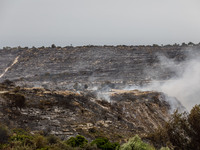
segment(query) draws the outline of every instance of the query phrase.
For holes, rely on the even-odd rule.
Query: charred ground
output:
[[[166,80],[175,75],[173,71],[160,64],[159,59],[159,55],[163,55],[179,62],[187,59],[186,52],[192,48],[185,46],[167,46],[163,47],[159,46],[85,46],[81,47],[77,47],[21,48],[7,48],[0,51],[0,73],[1,71],[0,81],[2,82],[7,79],[12,80],[0,84],[0,98],[1,102],[0,113],[0,121],[11,127],[15,127],[26,128],[34,132],[42,131],[47,134],[52,134],[57,135],[65,139],[69,137],[79,134],[83,135],[89,139],[93,139],[99,136],[105,136],[114,141],[124,141],[136,134],[143,135],[152,131],[169,119],[171,107],[167,101],[164,93],[150,91],[126,90],[120,90],[127,86],[148,84],[152,80]],[[103,100],[98,94],[99,90],[101,94],[109,95],[109,101]],[[192,47],[194,51],[200,47],[197,45]],[[155,74],[149,74],[149,72],[153,70]],[[184,107],[179,102],[181,110]]]
[[[167,46],[163,47],[159,46],[91,46],[83,46],[81,47],[63,47],[65,48],[57,47],[53,48],[49,47],[33,48],[13,48],[0,50],[0,72],[3,74],[7,68],[7,72],[0,78],[0,81],[4,81],[5,79],[14,80],[16,84],[23,86],[24,85],[29,86],[42,87],[50,89],[72,89],[75,83],[93,85],[108,81],[120,86],[124,84],[131,84],[136,85],[146,83],[153,79],[162,80],[168,79],[174,75],[172,70],[160,65],[159,58],[159,54],[178,61],[182,61],[186,59],[185,53],[189,49],[198,49],[199,46],[188,47],[186,46]],[[150,73],[153,69],[154,75]]]

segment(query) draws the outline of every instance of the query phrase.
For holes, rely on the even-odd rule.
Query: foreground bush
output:
[[[130,139],[129,140],[127,143],[123,144],[120,148],[120,150],[155,150],[155,148],[151,146],[150,145],[143,142],[137,134],[136,136]]]
[[[5,125],[0,125],[0,144],[4,144],[8,142],[9,136],[9,132],[7,128],[8,127],[3,126]]]
[[[185,150],[183,149],[190,150],[200,150],[200,105],[195,105],[188,115],[188,113],[181,113],[181,114],[176,111],[172,116],[172,118],[162,127],[157,130],[153,133],[149,134],[147,138],[151,140],[154,144],[154,145],[161,146],[166,146],[166,145],[176,150]]]
[[[102,137],[100,137],[94,140],[90,143],[83,136],[79,135],[70,138],[66,141],[61,141],[58,137],[51,135],[50,135],[46,137],[42,135],[38,134],[34,135],[22,129],[13,129],[9,131],[7,127],[3,126],[0,126],[0,138],[1,142],[0,145],[0,149],[5,150],[133,150],[131,149],[138,150],[154,150],[154,148],[148,144],[144,143],[138,136],[131,138],[128,142],[124,144],[120,147],[119,143],[113,143],[109,141],[109,139]],[[165,148],[162,148],[162,150],[168,150],[170,149]]]
[[[10,137],[9,141],[10,139],[10,143],[20,143],[22,145],[27,145],[28,146],[33,144],[33,140],[32,142],[33,138],[33,137],[27,133],[28,134],[22,133],[17,132],[19,133],[15,133]]]
[[[100,137],[102,138],[98,138],[94,140],[91,144],[92,145],[96,145],[97,147],[98,148],[102,150],[114,150],[118,148],[120,146],[119,143],[112,143],[106,138]]]
[[[75,136],[77,137],[72,137],[67,140],[66,143],[67,144],[71,146],[72,147],[81,147],[82,148],[87,145],[88,141],[85,139],[86,138],[80,135]]]

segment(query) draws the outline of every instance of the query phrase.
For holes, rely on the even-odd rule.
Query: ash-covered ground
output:
[[[85,46],[81,47],[49,48],[15,48],[0,50],[0,81],[4,81],[6,79],[13,80],[19,85],[24,86],[22,85],[37,87],[44,87],[50,89],[72,89],[75,83],[93,85],[108,81],[120,86],[129,84],[136,85],[147,83],[151,80],[165,80],[173,76],[173,71],[160,64],[159,56],[162,55],[178,61],[182,61],[186,58],[185,51],[187,51],[187,47],[175,46],[162,47],[142,46]],[[151,73],[153,69],[154,74]]]
[[[152,131],[163,124],[169,118],[171,113],[176,109],[180,111],[185,111],[184,107],[175,95],[163,92],[157,88],[164,89],[162,85],[171,80],[176,81],[185,71],[184,67],[190,59],[189,54],[198,54],[199,45],[192,46],[114,46],[88,46],[76,47],[20,48],[7,48],[0,50],[0,81],[5,83],[0,84],[0,98],[1,102],[0,113],[0,120],[9,126],[27,128],[34,132],[41,131],[48,133],[57,135],[63,138],[80,134],[92,139],[99,136],[107,136],[114,141],[125,140],[136,134],[145,134]],[[18,106],[18,100],[22,98],[26,102],[22,105]]]

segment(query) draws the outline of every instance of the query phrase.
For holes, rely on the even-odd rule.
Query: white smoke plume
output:
[[[193,51],[189,51],[189,53],[187,53],[187,60],[179,63],[171,59],[161,56],[160,58],[160,62],[161,66],[165,66],[164,69],[169,69],[175,72],[175,76],[167,80],[162,82],[154,81],[147,87],[143,88],[143,90],[154,90],[162,92],[168,95],[168,96],[177,98],[186,108],[189,112],[194,105],[199,104],[200,104],[200,55],[197,53]],[[171,104],[173,105],[172,101]]]

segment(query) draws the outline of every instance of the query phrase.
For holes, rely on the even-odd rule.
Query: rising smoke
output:
[[[192,107],[197,104],[200,104],[200,55],[196,51],[190,50],[186,53],[187,58],[185,61],[181,62],[176,61],[163,56],[159,56],[160,64],[163,68],[161,69],[168,69],[174,72],[174,76],[163,82],[154,81],[148,86],[142,89],[145,90],[154,90],[162,92],[168,95],[168,96],[177,98],[187,109],[187,110],[191,110]],[[171,105],[173,105],[173,101],[172,103],[170,99],[167,99],[170,101]]]
[[[182,105],[189,111],[194,105],[199,104],[200,104],[200,54],[198,51],[194,50],[186,50],[184,54],[186,57],[184,61],[177,60],[174,58],[169,58],[165,56],[162,54],[157,54],[159,61],[157,65],[156,69],[146,71],[147,75],[148,76],[153,77],[157,77],[161,74],[166,74],[165,79],[153,79],[149,85],[140,87],[138,86],[125,86],[124,90],[132,90],[136,89],[144,91],[154,91],[163,92],[165,95],[165,100],[168,101],[171,107],[171,112],[172,112]],[[103,85],[99,86],[101,87],[96,87],[95,91],[97,91],[97,97],[100,99],[104,99],[108,101],[110,101],[110,97],[108,91],[114,87],[107,86],[109,85],[107,84]],[[178,99],[181,103],[181,104],[177,101]],[[185,108],[184,110],[181,111],[185,111]]]

